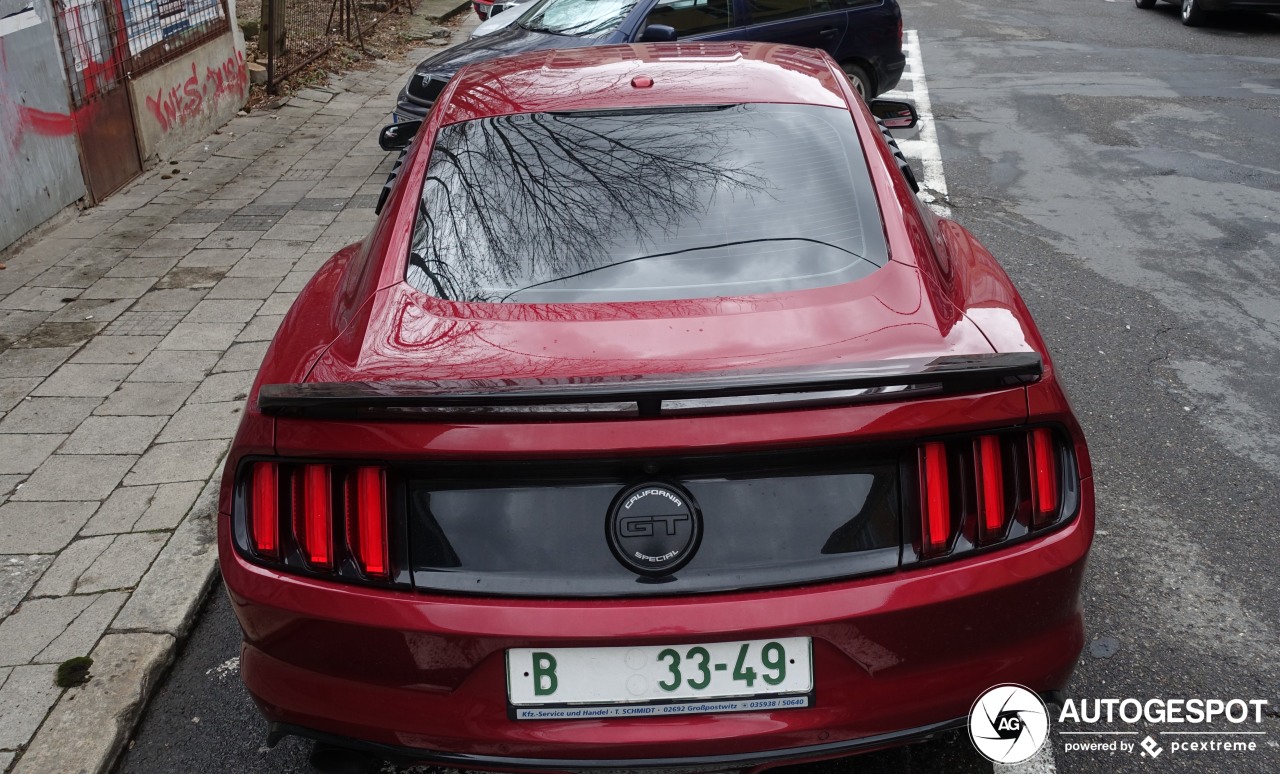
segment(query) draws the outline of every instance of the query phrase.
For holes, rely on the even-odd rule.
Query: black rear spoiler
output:
[[[1022,352],[920,358],[796,368],[598,377],[308,383],[263,385],[257,397],[262,413],[275,416],[339,419],[413,419],[429,417],[525,421],[533,419],[655,417],[771,410],[843,404],[925,395],[961,393],[1004,388],[1038,381],[1042,373],[1042,360],[1038,353]]]

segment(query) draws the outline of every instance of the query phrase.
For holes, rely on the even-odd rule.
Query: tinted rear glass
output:
[[[521,16],[519,24],[529,30],[564,35],[584,37],[597,37],[609,34],[619,26],[635,5],[635,0],[544,0]]]
[[[771,293],[834,285],[863,278],[888,261],[876,200],[850,115],[842,109],[808,106],[749,104],[707,108],[551,114],[524,114],[459,123],[441,129],[431,156],[413,235],[407,281],[419,290],[450,300],[473,302],[554,303],[661,300]]]

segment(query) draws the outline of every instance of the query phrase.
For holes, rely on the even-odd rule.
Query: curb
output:
[[[109,629],[92,651],[91,679],[82,686],[68,689],[58,700],[20,757],[12,774],[46,774],[51,771],[81,774],[105,774],[110,771],[127,743],[147,703],[173,659],[179,644],[185,639],[216,575],[216,513],[222,461],[194,504],[137,586]]]
[[[0,751],[0,771],[15,774],[107,774],[112,771],[134,734],[148,704],[178,657],[217,576],[217,502],[228,440],[195,443],[221,444],[218,464],[185,514],[169,510],[169,516],[183,516],[88,654],[93,661],[88,682],[65,690],[54,687],[47,674],[38,675],[42,692],[40,708],[23,716],[23,739],[36,727],[27,744]],[[438,20],[452,19],[471,8],[470,0],[437,0],[439,6],[450,8]],[[83,642],[78,656],[89,646]]]
[[[471,9],[472,5],[471,0],[463,0],[460,4],[452,8],[439,16],[424,16],[425,19],[438,24],[447,21],[464,12]]]

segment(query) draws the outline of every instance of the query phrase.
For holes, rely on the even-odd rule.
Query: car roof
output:
[[[537,51],[473,64],[460,70],[441,99],[447,100],[440,120],[444,124],[520,113],[759,102],[801,104],[848,108],[846,93],[831,59],[822,51],[787,45],[752,42],[677,42],[607,46]]]

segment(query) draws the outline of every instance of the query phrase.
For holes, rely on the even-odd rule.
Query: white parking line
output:
[[[946,180],[929,93],[918,34],[916,30],[906,30],[904,36],[903,48],[907,61],[902,80],[897,89],[882,95],[888,98],[906,100],[915,105],[920,118],[917,137],[913,139],[898,139],[898,145],[907,158],[921,161],[923,172],[920,196],[938,214],[948,218],[951,214]]]
[[[899,147],[908,160],[919,160],[923,171],[920,196],[940,216],[949,217],[951,213],[947,186],[934,116],[927,84],[921,48],[917,31],[906,30],[903,46],[907,61],[902,80],[897,89],[883,94],[886,98],[910,101],[915,105],[920,118],[916,137],[897,139]],[[1033,757],[1019,764],[992,764],[996,774],[1056,774],[1056,765],[1052,747],[1054,741],[1051,735]]]

